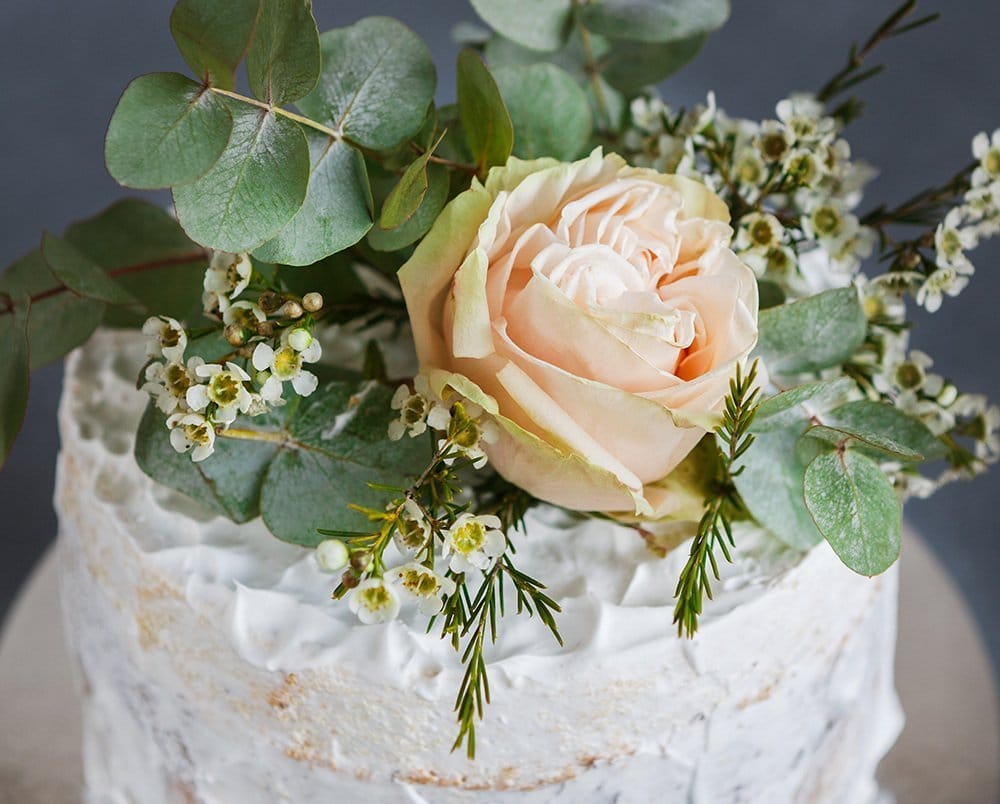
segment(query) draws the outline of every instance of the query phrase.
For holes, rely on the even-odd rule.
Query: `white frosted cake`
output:
[[[132,437],[146,399],[133,389],[142,355],[114,334],[101,333],[69,359],[60,417],[62,440],[58,487],[65,612],[79,665],[85,712],[86,801],[93,802],[560,802],[840,802],[855,804],[876,799],[875,768],[898,734],[902,719],[891,681],[896,619],[896,570],[870,581],[847,570],[824,543],[805,556],[777,549],[763,534],[739,531],[737,551],[693,641],[679,639],[671,625],[674,587],[687,547],[659,559],[631,529],[593,520],[580,524],[551,508],[534,510],[518,546],[519,567],[543,578],[564,610],[558,619],[566,646],[560,649],[537,619],[511,618],[488,657],[493,701],[478,732],[478,759],[449,751],[456,731],[451,707],[462,669],[451,647],[415,618],[368,626],[329,598],[335,577],[319,571],[313,552],[279,542],[258,521],[236,526],[145,477],[132,457]]]

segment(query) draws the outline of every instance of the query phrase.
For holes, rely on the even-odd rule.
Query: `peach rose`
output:
[[[729,210],[719,198],[697,181],[628,166],[619,156],[598,151],[571,165],[549,159],[511,160],[450,202],[399,274],[420,363],[438,394],[452,389],[492,414],[502,435],[485,450],[499,474],[539,498],[571,509],[627,513],[650,518],[692,515],[677,510],[684,496],[669,476],[717,420],[737,362],[745,360],[756,343],[758,302],[755,276],[730,250]]]

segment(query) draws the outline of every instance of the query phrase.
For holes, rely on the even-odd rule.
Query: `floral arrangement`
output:
[[[1000,410],[932,372],[932,357],[907,348],[909,306],[936,311],[966,287],[975,271],[967,253],[1000,230],[1000,131],[974,137],[970,162],[949,179],[903,202],[859,210],[871,168],[853,159],[844,133],[863,108],[853,91],[880,69],[867,63],[878,43],[932,21],[912,18],[913,0],[896,10],[821,88],[778,101],[773,119],[731,119],[710,98],[698,109],[672,109],[653,86],[685,64],[728,15],[727,0],[494,0],[471,0],[484,25],[462,27],[455,105],[434,106],[435,68],[417,35],[393,19],[373,17],[320,35],[305,0],[178,0],[170,28],[193,77],[155,72],[128,85],[111,120],[106,142],[107,169],[125,187],[171,189],[175,215],[142,201],[126,200],[42,243],[0,277],[0,447],[6,456],[23,417],[30,370],[61,357],[101,326],[134,328],[149,357],[137,384],[151,399],[137,435],[135,458],[147,474],[238,523],[260,516],[276,537],[312,550],[320,567],[339,576],[331,594],[366,623],[386,622],[413,604],[455,648],[467,671],[456,699],[459,747],[475,750],[475,725],[490,697],[484,655],[507,607],[538,617],[558,640],[558,605],[515,564],[519,526],[530,507],[545,504],[631,526],[662,554],[688,541],[689,558],[677,582],[675,623],[681,636],[694,634],[706,598],[745,521],[760,525],[790,549],[805,551],[825,539],[850,569],[869,576],[884,572],[899,556],[902,500],[983,471],[1000,453]],[[237,72],[245,61],[247,90],[237,89]]]

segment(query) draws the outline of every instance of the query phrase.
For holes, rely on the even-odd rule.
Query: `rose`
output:
[[[421,367],[439,395],[454,391],[482,407],[499,424],[500,438],[485,450],[499,474],[539,498],[571,509],[629,513],[652,518],[679,513],[678,479],[668,477],[718,419],[737,362],[745,360],[756,343],[758,299],[755,276],[730,250],[729,210],[719,198],[697,181],[628,166],[619,156],[595,153],[571,165],[549,159],[511,160],[450,202],[399,274]]]

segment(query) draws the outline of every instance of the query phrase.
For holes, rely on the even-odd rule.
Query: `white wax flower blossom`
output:
[[[506,537],[500,529],[502,523],[498,517],[491,515],[474,515],[470,513],[463,513],[458,516],[454,524],[445,533],[443,552],[444,557],[449,558],[449,568],[456,573],[470,572],[474,570],[489,570],[506,549]]]
[[[177,320],[166,316],[154,316],[147,319],[143,324],[142,331],[146,338],[146,353],[148,357],[158,358],[162,357],[171,362],[182,363],[187,343],[187,335],[185,330]]]
[[[397,548],[403,555],[412,556],[426,547],[431,537],[431,526],[425,515],[414,500],[407,498],[396,514],[396,529],[393,535],[394,542]]]
[[[782,243],[784,235],[784,229],[776,217],[769,213],[755,212],[743,216],[739,221],[739,228],[734,245],[736,250],[753,249],[766,250]]]
[[[799,140],[810,140],[816,138],[821,138],[833,133],[835,124],[832,118],[823,116],[824,106],[809,93],[794,93],[790,96],[778,102],[776,106],[776,113],[778,118],[791,132]]]
[[[200,462],[209,457],[214,451],[216,434],[213,424],[201,414],[188,412],[172,414],[167,420],[167,425],[170,430],[170,442],[174,449],[180,453],[191,451],[192,462]]]
[[[226,305],[225,309],[221,310],[224,324],[229,325],[237,325],[245,329],[254,330],[257,324],[266,320],[266,315],[257,303],[246,301],[238,301]]]
[[[938,268],[926,279],[917,292],[916,297],[916,302],[932,313],[940,309],[944,295],[952,297],[959,295],[969,283],[969,277],[952,267],[944,266]]]
[[[973,173],[972,182],[973,186],[980,186],[1000,178],[1000,129],[996,129],[990,136],[983,131],[974,137],[972,144],[973,156],[979,161],[979,165]]]
[[[207,384],[194,385],[187,390],[186,402],[193,411],[202,411],[212,402],[218,407],[213,415],[214,421],[228,425],[241,413],[246,413],[254,402],[244,383],[250,381],[250,376],[237,364],[228,361],[225,367],[217,364],[205,364],[197,367],[195,373],[200,377],[208,380]]]
[[[779,163],[783,161],[790,151],[794,140],[792,133],[779,121],[771,120],[765,120],[760,124],[759,131],[753,142],[761,157],[766,163]]]
[[[298,352],[303,353],[310,349],[315,341],[311,333],[307,328],[301,327],[297,327],[287,331],[286,343]]]
[[[441,612],[446,598],[453,594],[457,588],[455,581],[437,573],[432,569],[416,562],[411,562],[391,570],[386,575],[386,581],[399,586],[405,597],[416,602],[421,613],[427,616],[432,616]]]
[[[338,539],[328,539],[323,541],[316,547],[314,555],[318,565],[324,572],[336,572],[344,568],[349,560],[349,551],[342,541]]]
[[[434,405],[427,416],[427,423],[431,428],[443,432],[445,436],[438,440],[438,450],[449,446],[449,451],[457,454],[448,455],[444,460],[447,465],[452,465],[458,456],[462,456],[469,460],[476,469],[482,468],[489,461],[482,444],[495,444],[500,434],[498,427],[493,421],[483,418],[483,409],[477,405],[466,401],[453,403],[449,409],[442,405]]]
[[[953,268],[960,273],[971,275],[974,271],[973,265],[968,259],[964,252],[975,248],[979,244],[975,229],[962,226],[963,220],[963,212],[962,208],[957,207],[950,210],[941,224],[936,228],[934,238],[936,253],[936,261],[939,266]]]
[[[399,612],[400,604],[399,598],[395,591],[381,578],[369,578],[361,583],[348,594],[348,604],[351,611],[365,624],[374,624],[387,622],[396,618]]]
[[[261,397],[269,402],[276,403],[282,398],[282,387],[284,382],[290,381],[296,393],[304,397],[313,393],[319,385],[316,375],[304,369],[303,364],[317,362],[321,356],[321,345],[314,337],[304,350],[298,351],[289,343],[283,343],[276,351],[270,344],[262,342],[256,346],[252,356],[252,365],[258,372],[269,372],[260,390]]]
[[[252,264],[248,254],[233,254],[225,252],[216,252],[211,260],[203,281],[203,287],[205,291],[230,300],[240,295],[248,287],[252,274]]]
[[[196,356],[189,359],[186,366],[182,363],[172,362],[167,363],[157,362],[151,363],[145,370],[145,382],[141,389],[152,397],[158,409],[167,414],[173,413],[180,407],[186,407],[186,394],[188,389],[199,382],[195,370],[205,362],[202,358]]]
[[[397,388],[390,403],[391,409],[399,411],[399,417],[391,422],[388,427],[388,435],[391,440],[399,440],[408,432],[411,437],[416,437],[427,431],[427,417],[434,406],[432,393],[426,375],[418,375],[414,380],[414,389],[412,393],[407,385],[402,385]]]

